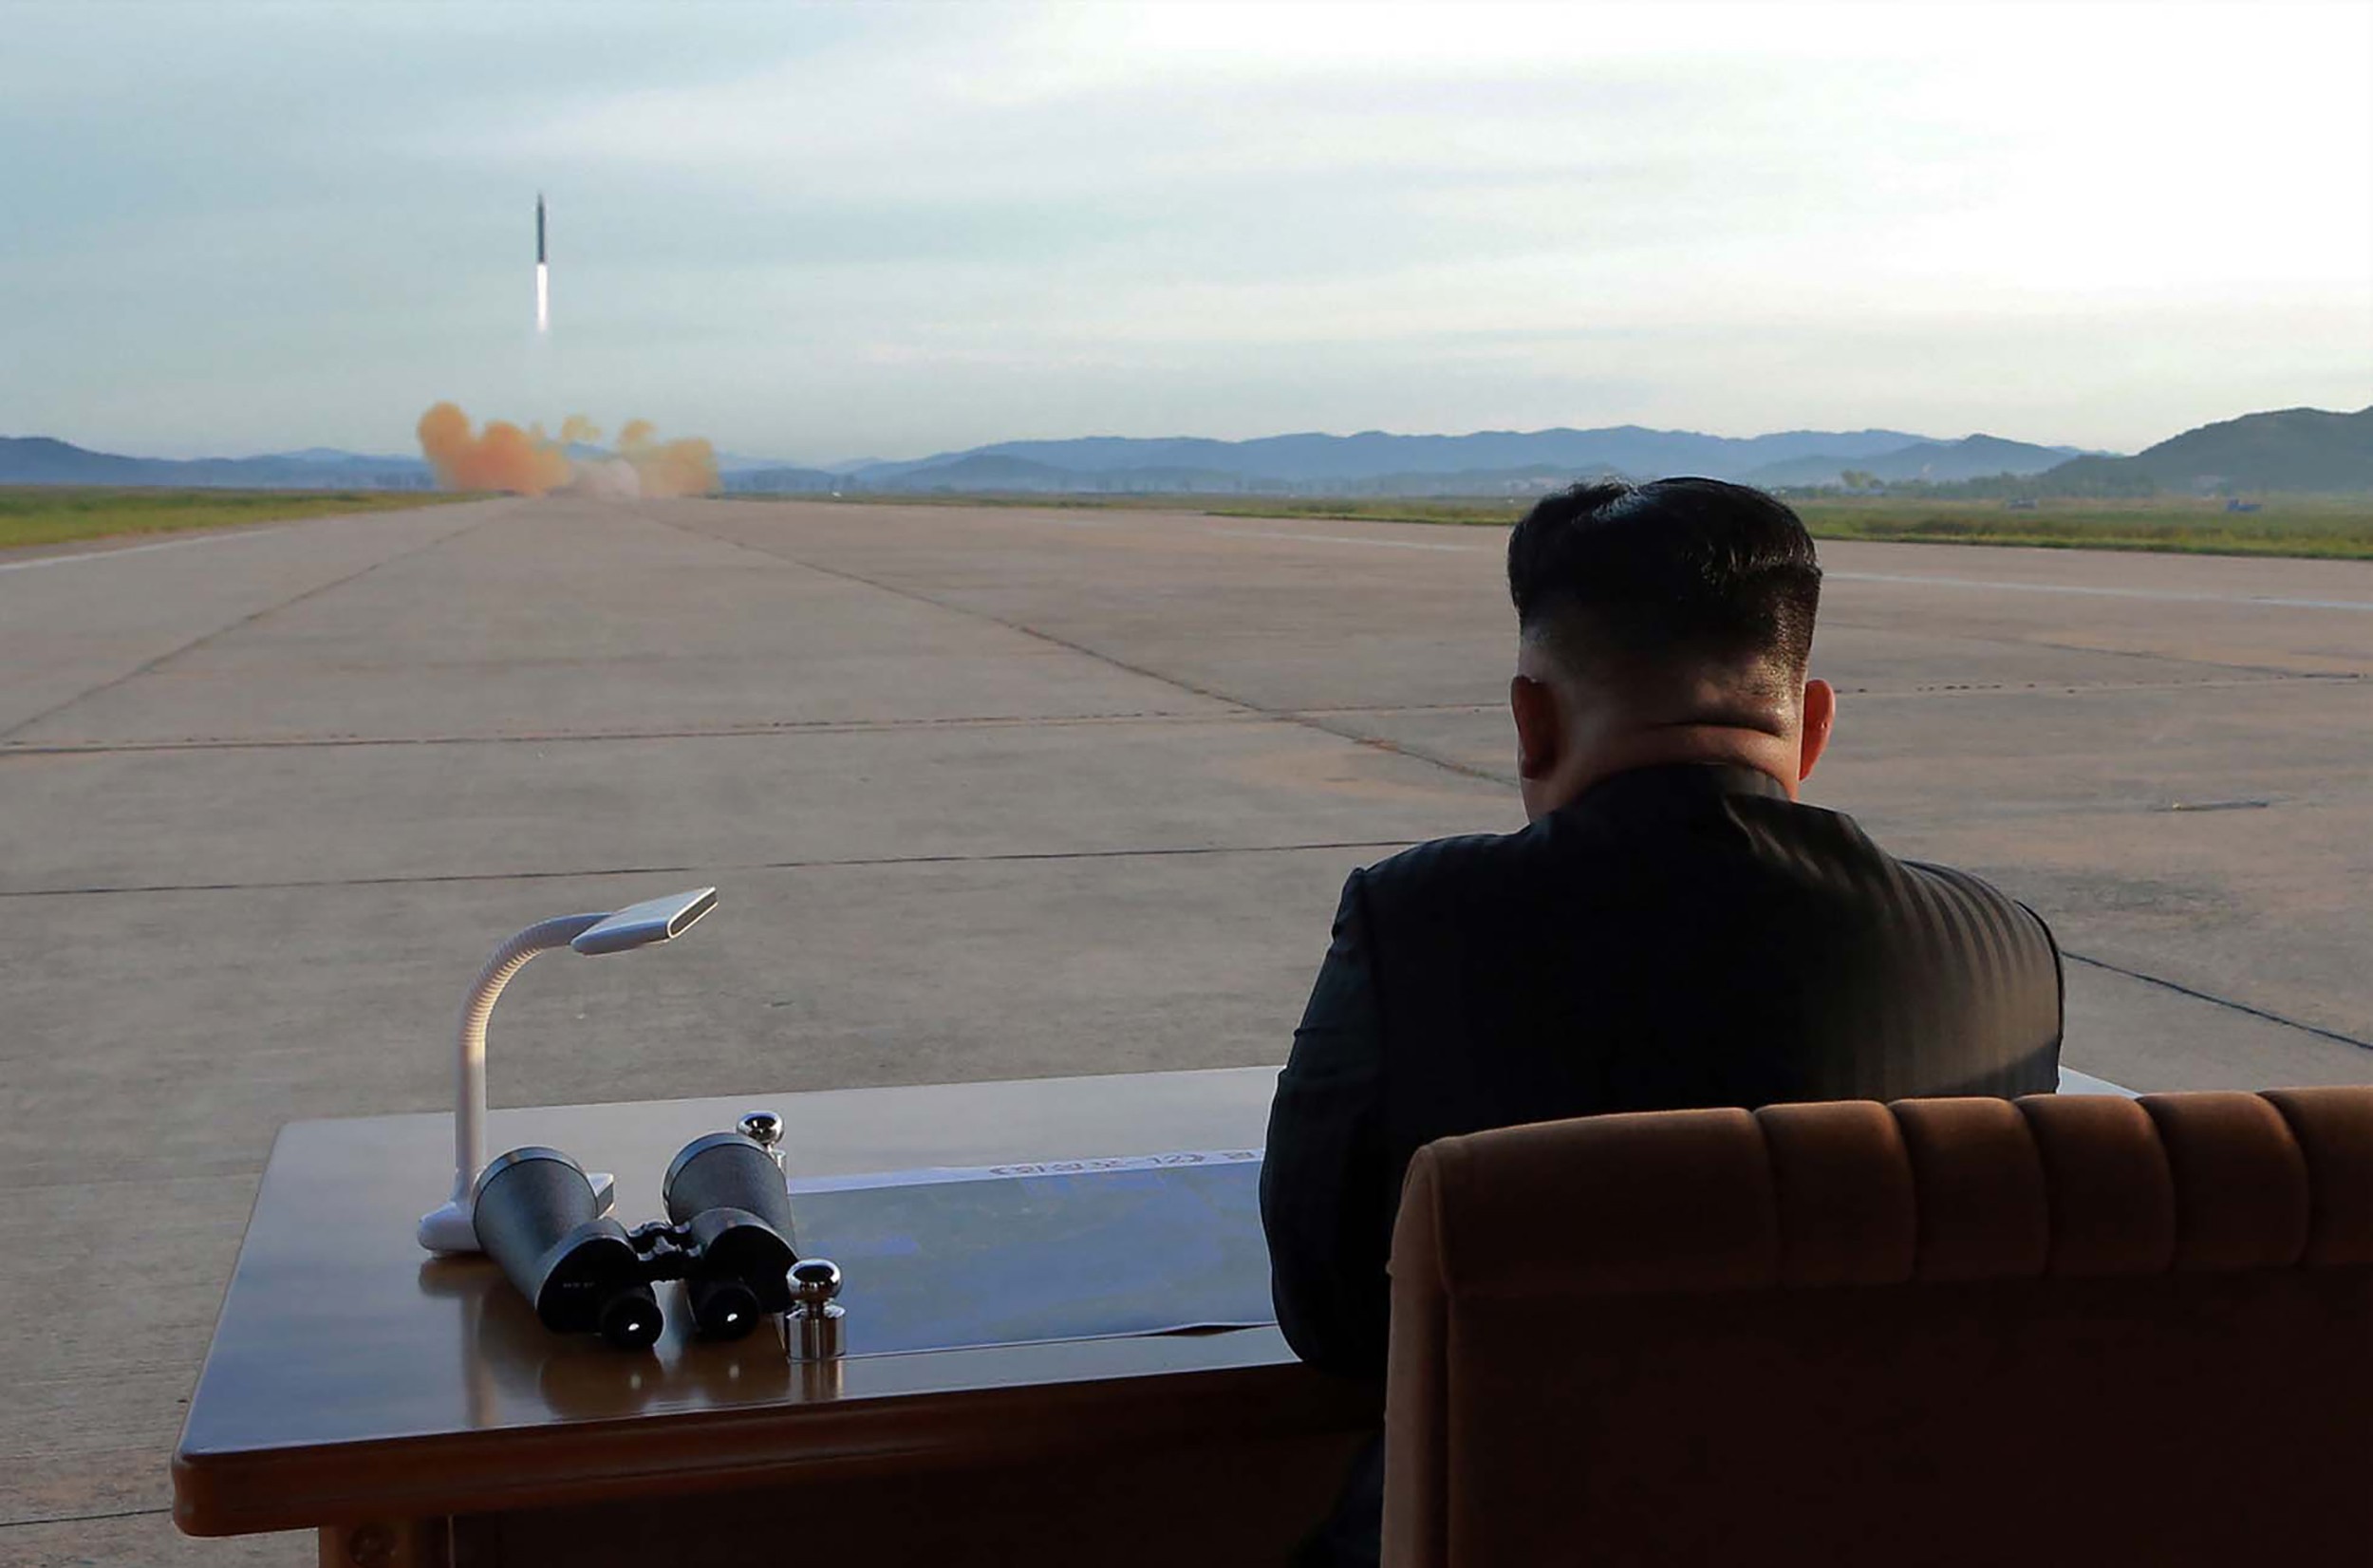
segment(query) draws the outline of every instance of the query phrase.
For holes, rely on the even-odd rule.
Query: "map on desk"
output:
[[[834,1260],[843,1274],[844,1354],[858,1355],[1248,1327],[1272,1323],[1267,1259],[1258,1210],[1260,1150],[1228,1150],[789,1180],[800,1254]]]

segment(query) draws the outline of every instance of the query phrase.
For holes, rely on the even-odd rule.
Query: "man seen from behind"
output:
[[[1389,1335],[1387,1260],[1403,1175],[1415,1149],[1435,1138],[1509,1125],[1607,1112],[1817,1100],[2050,1092],[2063,1028],[2059,955],[2041,918],[1973,875],[1887,855],[1847,817],[1797,799],[1829,742],[1838,701],[1828,683],[1806,676],[1822,578],[1811,538],[1789,508],[1761,492],[1708,478],[1674,478],[1645,485],[1581,484],[1542,500],[1511,533],[1506,569],[1520,632],[1511,694],[1525,830],[1429,842],[1352,875],[1273,1105],[1261,1192],[1279,1321],[1298,1354],[1328,1372],[1381,1382]],[[1381,1495],[1380,1443],[1357,1469],[1335,1519],[1309,1545],[1308,1561],[1374,1561]]]

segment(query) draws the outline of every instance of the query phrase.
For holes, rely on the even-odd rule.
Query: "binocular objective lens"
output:
[[[787,1242],[794,1241],[794,1219],[782,1171],[761,1147],[738,1133],[715,1133],[695,1140],[677,1154],[663,1182],[663,1201],[670,1220],[683,1223],[703,1211],[726,1206],[753,1215],[772,1228]]]

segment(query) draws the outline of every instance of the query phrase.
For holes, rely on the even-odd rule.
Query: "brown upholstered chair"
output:
[[[2373,1087],[2144,1096],[1857,1102],[1602,1116],[1448,1138],[1421,1150],[1411,1170],[1394,1241],[1384,1561],[1398,1568],[1567,1563],[1993,1565],[2349,1564],[2373,1562]]]

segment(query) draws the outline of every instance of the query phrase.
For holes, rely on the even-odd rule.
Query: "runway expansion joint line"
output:
[[[1212,701],[1223,702],[1262,718],[1294,724],[1364,747],[1427,764],[1467,778],[1512,787],[1514,778],[1379,737],[1350,732],[1301,716],[1296,709],[1271,709],[1228,693],[1144,666],[1045,629],[981,611],[842,569],[828,567],[744,541],[662,520],[661,525],[717,543],[755,552],[818,573],[854,583],[949,613],[987,623]]]
[[[2063,958],[2098,969],[2116,974],[2172,992],[2358,1049],[2373,1052],[2373,1041],[2307,1022],[2161,977],[2063,948]]]

